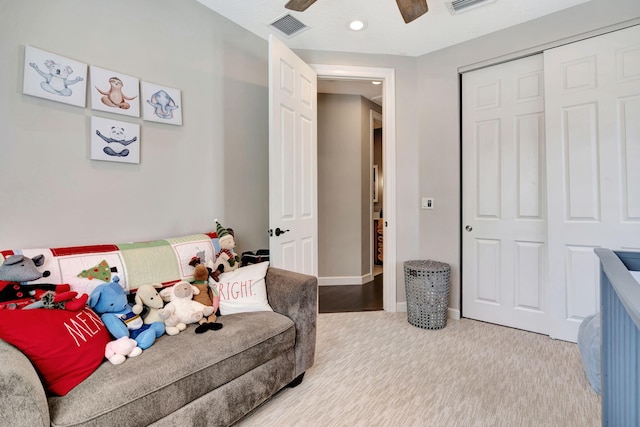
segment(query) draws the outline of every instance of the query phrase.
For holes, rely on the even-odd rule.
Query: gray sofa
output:
[[[36,371],[28,359],[12,346],[0,340],[0,426],[120,426],[220,426],[233,424],[285,386],[299,384],[306,370],[313,365],[315,352],[317,307],[317,278],[274,268],[269,268],[266,278],[268,301],[275,312],[255,312],[220,316],[221,330],[195,335],[193,324],[178,335],[161,337],[139,357],[129,359],[121,365],[113,365],[106,361],[90,376],[64,396],[47,396]]]

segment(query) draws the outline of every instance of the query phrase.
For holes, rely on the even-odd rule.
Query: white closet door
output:
[[[545,292],[546,280],[546,232],[543,62],[542,54],[463,74],[463,145],[462,149],[463,199],[463,296],[462,315],[467,317],[541,333],[548,333]]]
[[[578,326],[585,317],[599,311],[599,264],[592,250],[597,247],[640,249],[640,27],[637,26],[550,50],[544,53],[546,98],[547,182],[549,245],[549,282],[548,303],[550,311],[550,333],[552,337],[576,342]]]

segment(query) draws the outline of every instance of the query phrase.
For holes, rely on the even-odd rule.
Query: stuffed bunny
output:
[[[142,349],[137,344],[135,340],[125,336],[121,337],[106,344],[105,350],[105,356],[112,364],[117,365],[123,363],[127,357],[136,357],[142,353]]]

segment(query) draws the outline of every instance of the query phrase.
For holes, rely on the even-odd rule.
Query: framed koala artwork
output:
[[[132,123],[111,120],[99,117],[91,117],[91,160],[98,160],[140,164],[140,125]]]
[[[181,92],[180,90],[157,85],[143,81],[141,82],[142,100],[143,120],[163,123],[175,125],[182,125],[182,109]]]
[[[69,104],[80,107],[86,107],[87,68],[87,64],[83,63],[49,52],[27,45],[25,49],[24,75],[23,82],[23,93],[29,95]]]
[[[91,84],[90,88],[92,109],[135,117],[140,117],[140,108],[139,79],[135,77],[130,76],[93,66],[90,66],[90,72]]]

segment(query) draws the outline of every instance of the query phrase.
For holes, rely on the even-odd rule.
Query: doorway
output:
[[[318,79],[318,133],[318,233],[319,309],[321,313],[383,310],[383,217],[383,184],[384,168],[382,160],[382,88],[368,80],[353,81]]]
[[[392,69],[310,64],[317,73],[319,78],[323,78],[355,80],[378,80],[382,82],[383,103],[382,112],[382,137],[384,142],[383,153],[383,162],[385,166],[385,173],[383,198],[384,208],[384,243],[383,264],[385,268],[382,284],[383,290],[383,310],[396,313],[396,289],[397,285],[396,270],[396,228],[395,219],[396,215],[395,172],[395,71]]]

